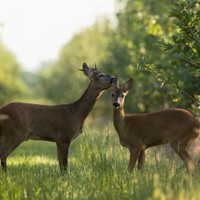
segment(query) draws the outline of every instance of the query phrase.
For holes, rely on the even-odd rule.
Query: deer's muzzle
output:
[[[116,108],[120,107],[120,104],[118,102],[114,102],[116,103],[113,103],[113,106]]]

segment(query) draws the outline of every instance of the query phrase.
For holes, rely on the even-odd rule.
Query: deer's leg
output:
[[[7,162],[7,157],[1,157],[1,166],[3,171],[6,172],[7,170],[7,164],[6,160]]]
[[[185,147],[176,146],[172,146],[172,147],[182,160],[184,163],[188,172],[189,173],[190,173],[194,172],[196,168],[196,164],[194,160],[191,157]]]
[[[129,172],[133,171],[134,167],[139,155],[140,151],[138,148],[131,148],[129,149],[130,151],[130,158],[129,162],[128,169]]]
[[[62,142],[58,142],[57,145],[57,153],[59,164],[60,170],[62,171],[66,171],[68,166],[68,156],[69,146],[70,144]]]
[[[10,138],[9,137],[9,142],[7,144],[1,145],[0,150],[1,166],[3,171],[6,172],[7,170],[7,158],[21,143],[25,140],[19,139],[17,139],[15,134],[13,135],[16,137]]]
[[[188,150],[182,150],[184,151],[180,151],[179,154],[180,157],[183,161],[187,169],[188,173],[190,173],[194,172],[196,168],[196,164],[195,162],[191,157],[187,151]]]
[[[6,172],[7,170],[7,164],[6,159],[7,161],[7,156],[5,156],[5,147],[6,146],[2,145],[0,147],[0,152],[1,166],[3,171]]]
[[[146,152],[147,151],[143,150],[139,153],[138,162],[138,168],[139,170],[143,168],[144,166],[146,156]]]

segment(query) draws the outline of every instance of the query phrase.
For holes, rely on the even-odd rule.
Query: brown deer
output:
[[[184,163],[189,173],[195,170],[196,165],[187,150],[192,141],[200,134],[200,123],[193,117],[191,113],[185,110],[181,109],[171,109],[154,112],[143,114],[125,114],[124,109],[124,104],[125,98],[129,91],[133,85],[133,79],[131,78],[125,82],[124,87],[120,88],[117,76],[113,81],[112,85],[113,89],[112,97],[113,109],[113,122],[116,130],[119,136],[120,144],[128,148],[130,152],[130,158],[128,167],[129,171],[132,171],[137,161],[138,161],[138,169],[140,169],[144,166],[145,154],[146,149],[155,146],[164,144],[169,143],[174,151],[177,153]]]
[[[94,69],[89,67],[84,63],[81,70],[88,77],[90,81],[89,85],[83,95],[78,100],[73,103],[60,105],[42,105],[23,103],[17,102],[6,105],[0,109],[0,150],[1,166],[5,172],[7,167],[6,162],[7,158],[11,152],[17,148],[22,142],[29,139],[55,142],[57,146],[57,154],[59,163],[60,171],[67,170],[68,162],[68,152],[70,144],[82,131],[83,125],[86,118],[103,91],[111,87],[113,77],[109,75],[106,75],[97,70],[96,65]]]

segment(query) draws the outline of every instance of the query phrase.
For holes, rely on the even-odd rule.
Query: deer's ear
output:
[[[124,91],[127,92],[133,87],[133,78],[129,78],[125,83],[124,87]]]
[[[119,87],[119,79],[117,75],[113,80],[112,82],[112,86],[115,87]]]
[[[89,67],[88,66],[86,63],[83,63],[82,70],[86,76],[91,77],[92,75],[92,69]]]

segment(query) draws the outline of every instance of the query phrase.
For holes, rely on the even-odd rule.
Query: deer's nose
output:
[[[114,104],[113,102],[113,106],[116,108],[117,108],[121,105],[119,103],[115,102]]]

